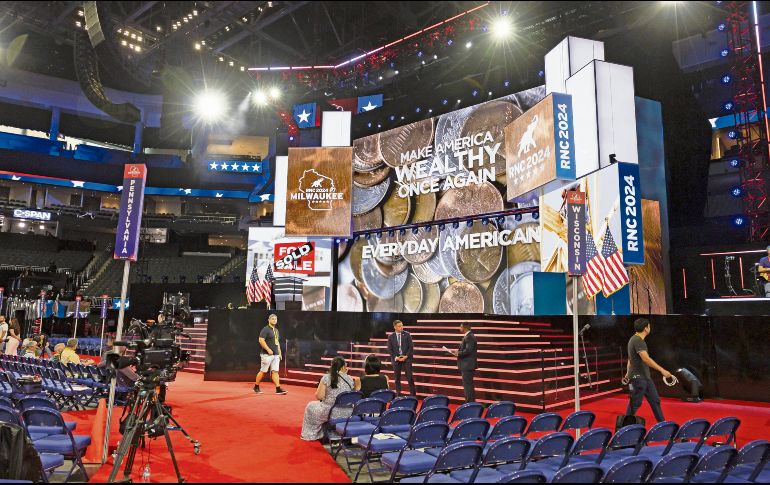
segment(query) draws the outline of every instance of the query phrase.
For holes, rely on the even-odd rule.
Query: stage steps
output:
[[[479,364],[475,379],[477,400],[481,402],[494,402],[500,400],[513,400],[520,408],[534,411],[553,410],[574,404],[574,389],[572,336],[543,322],[530,322],[494,317],[471,321],[478,342]],[[412,335],[415,347],[413,370],[419,396],[434,394],[447,394],[453,402],[463,402],[463,390],[455,358],[442,349],[443,345],[455,351],[463,340],[459,328],[461,320],[434,320],[424,319],[404,327]],[[581,359],[581,401],[588,401],[620,392],[620,382],[624,366],[619,349],[607,348],[585,341],[590,372],[586,372],[585,362]],[[337,350],[336,354],[345,358],[351,375],[358,376],[363,375],[363,364],[369,354],[377,355],[383,363],[383,374],[387,375],[393,388],[393,374],[387,348],[387,339],[391,332],[371,338],[368,342],[351,343],[347,349]],[[281,381],[289,384],[315,386],[327,370],[334,355],[327,354],[320,361],[306,362],[299,368],[284,370]],[[402,391],[407,391],[408,387],[402,374]]]
[[[179,336],[177,340],[183,350],[189,350],[191,353],[190,361],[185,368],[180,371],[185,372],[199,374],[204,374],[208,320],[207,316],[197,316],[192,326],[188,326],[184,327],[184,333],[190,336],[190,340]]]

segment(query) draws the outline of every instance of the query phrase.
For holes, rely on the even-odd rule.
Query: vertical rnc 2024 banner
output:
[[[119,215],[119,220],[116,233],[116,240],[113,259],[136,261],[138,256],[138,248],[143,207],[143,202],[146,183],[147,171],[145,164],[126,164],[124,170],[123,187]]]

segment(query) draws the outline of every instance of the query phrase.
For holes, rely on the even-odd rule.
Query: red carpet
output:
[[[183,476],[191,482],[348,482],[347,477],[319,443],[302,442],[299,438],[305,404],[313,397],[314,388],[287,386],[288,395],[276,396],[271,385],[263,385],[263,395],[253,395],[250,383],[203,382],[201,375],[180,373],[177,382],[173,383],[168,395],[168,403],[173,406],[173,414],[193,437],[202,443],[202,455],[194,456],[192,447],[179,432],[172,432],[174,447]],[[739,446],[753,439],[770,439],[770,404],[727,401],[710,401],[694,404],[664,398],[663,407],[666,418],[681,423],[695,417],[704,417],[711,421],[727,415],[736,416],[743,421],[738,433]],[[133,477],[139,481],[144,464],[149,457],[152,482],[176,482],[164,440],[151,441],[151,453],[138,452]],[[614,428],[615,416],[624,412],[627,402],[623,394],[583,406],[597,414],[595,426]],[[68,413],[69,419],[79,420],[78,430],[83,433],[91,429],[89,421],[96,413],[92,411]],[[111,468],[109,462],[92,477],[92,482],[105,482]],[[647,419],[648,426],[655,422],[646,402],[639,414]],[[111,440],[115,446],[120,437],[115,430]],[[564,410],[559,413],[566,416],[570,411]],[[117,415],[112,429],[117,429]]]

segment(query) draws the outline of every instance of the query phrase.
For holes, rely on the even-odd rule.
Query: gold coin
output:
[[[383,220],[382,211],[380,207],[376,207],[371,211],[361,215],[353,215],[352,219],[353,223],[353,231],[356,232],[366,231],[381,228]]]
[[[383,205],[384,227],[391,227],[404,225],[408,222],[412,208],[412,201],[410,197],[403,198],[398,196],[398,190],[392,190],[390,195],[385,201]]]
[[[503,251],[502,246],[491,246],[489,247],[474,249],[458,249],[455,256],[458,268],[463,276],[469,281],[476,283],[489,280],[498,270],[502,261]],[[462,229],[460,233],[462,237],[471,235],[497,231],[497,227],[491,223],[485,225],[478,222],[471,227]]]
[[[534,242],[528,243],[520,242],[507,246],[506,251],[508,267],[511,267],[521,262],[530,261],[540,261],[540,243],[533,241]],[[526,236],[527,231],[537,230],[539,224],[535,222],[527,222],[529,223],[519,224],[514,230],[521,229]]]
[[[506,179],[505,134],[505,127],[524,113],[518,106],[506,100],[501,99],[487,102],[477,106],[464,121],[460,136],[473,136],[479,133],[489,132],[494,139],[489,145],[501,143],[494,160],[485,160],[484,168],[494,167],[497,180],[504,183]],[[478,166],[472,166],[471,170],[476,170]]]
[[[391,265],[383,263],[375,259],[375,266],[380,273],[384,276],[389,278],[402,273],[408,269],[408,265],[407,261],[402,259],[398,261]]]
[[[370,172],[363,172],[353,171],[353,183],[358,186],[366,188],[375,186],[385,180],[389,175],[392,169],[388,166],[385,165]]]
[[[428,222],[433,220],[435,212],[437,201],[436,193],[430,193],[426,194],[422,194],[415,197],[415,207],[411,222],[413,223]]]
[[[500,191],[491,183],[487,181],[478,185],[472,184],[462,188],[456,188],[447,190],[438,203],[435,213],[435,220],[440,220],[465,217],[502,211],[504,207],[504,203]]]
[[[484,298],[477,286],[471,283],[461,281],[452,284],[446,289],[440,300],[439,309],[439,313],[482,313],[484,310]]]
[[[438,284],[425,284],[423,286],[424,290],[423,303],[418,313],[434,313],[438,312],[441,295],[441,291]]]
[[[417,234],[414,234],[412,230],[408,230],[402,237],[399,233],[398,240],[401,244],[409,241],[413,241],[423,245],[423,241],[433,240],[438,237],[435,232],[428,233],[423,230],[418,230]],[[410,254],[407,252],[402,255],[405,260],[412,264],[417,265],[424,263],[431,259],[435,253],[435,250],[432,250],[429,242],[425,242],[427,251],[424,251]]]
[[[398,167],[408,163],[401,156],[423,148],[431,144],[433,137],[433,118],[428,119],[415,122],[390,130],[380,133],[378,139],[378,145],[380,158],[384,160],[386,164],[392,167]],[[412,160],[409,163],[412,163],[417,160]]]
[[[423,299],[423,285],[413,274],[409,274],[404,288],[396,297],[396,307],[401,311],[409,313],[415,313],[419,311],[422,305]]]

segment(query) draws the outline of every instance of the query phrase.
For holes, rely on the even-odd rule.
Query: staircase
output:
[[[503,400],[514,401],[520,408],[543,412],[574,404],[574,388],[572,335],[553,328],[550,323],[514,321],[495,317],[488,320],[470,320],[478,342],[479,367],[475,377],[477,401],[487,403]],[[420,320],[404,328],[411,333],[415,345],[413,369],[418,395],[446,394],[455,402],[463,402],[463,389],[455,358],[443,350],[442,345],[455,351],[463,339],[458,327],[463,320],[448,320]],[[581,361],[581,402],[594,399],[619,392],[622,362],[618,349],[596,346],[586,341],[590,372],[586,372],[585,362]],[[387,351],[388,334],[361,344],[352,343],[350,350],[337,352],[347,360],[350,375],[358,376],[363,375],[363,363],[367,355],[374,354],[383,362],[383,373],[393,380],[390,358]],[[303,369],[289,369],[282,380],[291,384],[314,386],[328,369],[333,356],[322,357],[320,362],[306,364]],[[402,391],[409,389],[402,373]]]
[[[191,353],[190,361],[182,371],[197,374],[203,374],[205,366],[206,343],[208,320],[207,312],[199,314],[194,313],[194,319],[193,326],[185,327],[183,332],[190,336],[190,339],[178,337],[178,341],[181,345],[182,350],[189,350]]]

